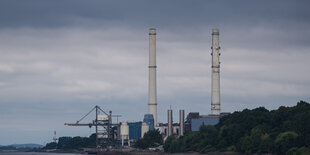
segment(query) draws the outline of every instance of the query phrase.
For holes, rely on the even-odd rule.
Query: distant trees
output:
[[[53,142],[46,144],[46,146],[42,149],[65,149],[63,150],[70,149],[80,149],[88,147],[95,147],[96,141],[96,134],[93,134],[89,137],[59,137],[58,142],[58,143]]]
[[[192,151],[204,153],[208,152],[229,151],[241,152],[248,154],[264,153],[287,154],[310,154],[310,104],[304,101],[299,101],[295,107],[280,107],[276,110],[269,111],[262,107],[251,110],[246,109],[241,112],[235,112],[232,114],[222,117],[217,125],[213,126],[201,126],[199,131],[186,133],[184,136],[177,139],[173,137],[168,137],[164,144],[164,148],[166,152],[185,152]]]
[[[45,147],[43,148],[46,149],[57,149],[57,143],[55,142],[50,142],[52,143],[47,143]]]
[[[58,140],[57,148],[59,149],[63,149],[66,148],[66,145],[71,138],[72,140],[72,137],[59,137]]]
[[[0,151],[3,150],[16,150],[18,148],[11,146],[0,146]]]

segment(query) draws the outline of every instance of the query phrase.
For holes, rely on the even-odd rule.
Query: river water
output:
[[[0,155],[78,155],[80,154],[66,153],[50,153],[34,152],[0,152]]]

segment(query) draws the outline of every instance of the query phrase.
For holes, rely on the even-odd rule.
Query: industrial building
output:
[[[212,71],[211,86],[212,84],[211,93],[211,115],[201,115],[197,112],[190,112],[187,116],[185,122],[185,111],[181,109],[179,112],[179,123],[173,123],[173,110],[169,109],[167,112],[167,123],[158,123],[157,116],[157,95],[156,72],[157,67],[156,64],[156,28],[149,28],[149,64],[148,68],[149,72],[148,97],[148,114],[144,115],[143,121],[125,121],[119,124],[113,124],[111,119],[112,117],[111,110],[109,114],[106,113],[96,106],[96,116],[95,123],[91,124],[70,124],[75,126],[90,125],[95,125],[96,127],[97,139],[99,139],[99,136],[105,134],[98,133],[97,126],[101,125],[103,126],[107,126],[107,134],[109,136],[104,138],[108,139],[112,139],[116,138],[121,141],[122,146],[134,144],[138,139],[143,138],[145,133],[151,130],[159,130],[165,140],[168,136],[174,136],[176,137],[183,136],[185,132],[190,131],[199,131],[200,125],[215,125],[219,122],[221,117],[230,113],[221,113],[220,102],[220,62],[219,55],[220,57],[219,34],[219,29],[212,29],[212,44],[211,48],[212,50],[211,54],[212,58],[212,66],[211,64]],[[116,125],[117,129],[117,134],[111,132],[111,127]],[[98,115],[98,109],[102,111],[106,115]],[[100,124],[100,121],[109,122],[105,124]]]
[[[183,136],[184,134],[185,129],[183,128],[185,127],[184,124],[185,124],[184,119],[184,110],[179,110],[179,123],[173,123],[173,119],[172,115],[173,111],[174,110],[170,109],[167,112],[167,119],[168,123],[159,123],[158,126],[155,127],[155,129],[160,131],[164,140],[168,137],[171,136],[180,137],[178,136]]]
[[[186,132],[191,131],[192,131],[191,124],[191,120],[194,119],[199,119],[200,115],[199,116],[199,112],[191,112],[187,115],[185,123],[185,130]]]
[[[187,116],[185,123],[185,131],[199,131],[200,126],[203,125],[217,125],[215,124],[219,123],[221,117],[225,116],[231,113],[226,112],[224,113],[220,113],[220,115],[211,115],[213,114],[207,115],[200,115],[199,112],[190,112]]]
[[[157,127],[155,128],[158,129],[163,136],[163,138],[170,136],[168,135],[170,134],[171,137],[171,135],[178,136],[180,132],[180,127],[179,123],[173,123],[171,127],[171,133],[169,133],[168,134],[169,126],[168,128],[168,123],[159,123]]]
[[[128,122],[129,130],[129,140],[136,140],[140,138],[141,138],[141,134],[142,122]]]
[[[209,116],[202,117],[195,119],[196,118],[192,119],[191,120],[191,131],[199,131],[200,126],[203,125],[216,125],[219,121],[220,117],[217,115],[207,115]]]
[[[152,114],[145,114],[144,117],[143,122],[147,123],[149,126],[149,130],[154,130],[155,129],[154,126],[154,119]]]
[[[131,121],[133,122],[128,122],[124,121],[126,122],[122,122],[120,126],[120,136],[122,144],[123,147],[127,142],[128,147],[129,146],[137,140],[144,137],[143,136],[144,134],[149,131],[149,125],[147,123],[143,122],[139,122]]]

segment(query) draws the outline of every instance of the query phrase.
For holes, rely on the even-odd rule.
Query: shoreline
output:
[[[145,151],[135,151],[129,152],[113,151],[107,151],[105,152],[101,152],[97,154],[100,155],[243,155],[242,153],[232,152],[213,152],[201,154],[198,152],[192,152],[176,153],[159,152]]]
[[[121,149],[123,150],[107,150],[98,152],[98,155],[244,155],[244,154],[236,152],[214,152],[206,153],[202,154],[198,152],[192,152],[174,153],[170,153],[161,151],[157,151],[141,150]],[[95,151],[71,150],[31,150],[27,151],[19,150],[0,150],[0,153],[7,152],[25,152],[44,153],[58,153],[85,154],[96,154],[96,152]]]

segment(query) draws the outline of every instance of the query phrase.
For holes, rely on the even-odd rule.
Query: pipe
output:
[[[179,123],[180,127],[179,128],[179,136],[183,136],[184,134],[184,127],[185,129],[184,122],[184,110],[179,110],[179,120],[180,118]]]

